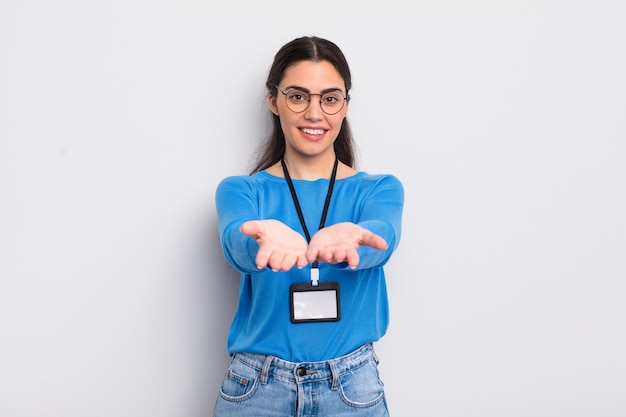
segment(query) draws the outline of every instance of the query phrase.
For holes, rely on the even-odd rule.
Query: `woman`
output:
[[[228,349],[233,358],[224,378],[215,408],[215,417],[276,416],[388,416],[387,406],[372,344],[383,336],[388,326],[388,303],[384,267],[399,243],[404,194],[402,184],[393,175],[372,175],[356,170],[352,137],[347,119],[351,74],[344,55],[334,43],[317,37],[301,37],[286,44],[277,53],[267,79],[268,103],[273,119],[273,132],[250,175],[225,178],[215,192],[221,242],[225,258],[241,275],[239,303],[228,335]]]

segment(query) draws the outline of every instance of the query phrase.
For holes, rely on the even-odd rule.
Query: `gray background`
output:
[[[518,1],[318,2],[86,1],[0,1],[0,414],[4,417],[209,417],[227,361],[226,335],[237,297],[237,274],[224,262],[218,245],[213,192],[221,177],[248,172],[256,146],[268,132],[263,84],[274,54],[283,43],[306,33],[330,38],[344,50],[355,76],[349,117],[358,143],[362,171],[397,174],[407,189],[402,245],[387,268],[392,319],[388,335],[376,346],[393,416],[480,417],[623,417],[626,413],[626,200],[624,194],[626,139],[626,15],[621,1]]]

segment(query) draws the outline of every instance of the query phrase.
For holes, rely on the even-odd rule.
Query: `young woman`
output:
[[[277,53],[267,79],[268,104],[273,120],[273,133],[262,150],[251,175],[225,178],[216,189],[216,203],[221,242],[225,258],[241,275],[239,303],[229,331],[228,348],[233,359],[226,372],[215,407],[214,417],[359,416],[389,416],[373,344],[385,334],[388,324],[388,304],[384,267],[399,243],[404,194],[400,181],[392,175],[373,175],[356,170],[352,137],[347,119],[351,74],[344,55],[334,43],[317,37],[301,37],[284,45]]]

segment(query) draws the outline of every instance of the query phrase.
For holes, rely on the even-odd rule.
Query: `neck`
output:
[[[336,157],[333,152],[333,154],[323,158],[296,158],[285,155],[284,160],[290,175],[291,179],[314,180],[324,178],[329,179],[332,172]]]

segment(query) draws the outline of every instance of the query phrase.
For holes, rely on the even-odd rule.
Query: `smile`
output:
[[[321,129],[314,129],[306,128],[302,128],[301,131],[307,134],[314,135],[321,135],[325,133],[325,130]]]

